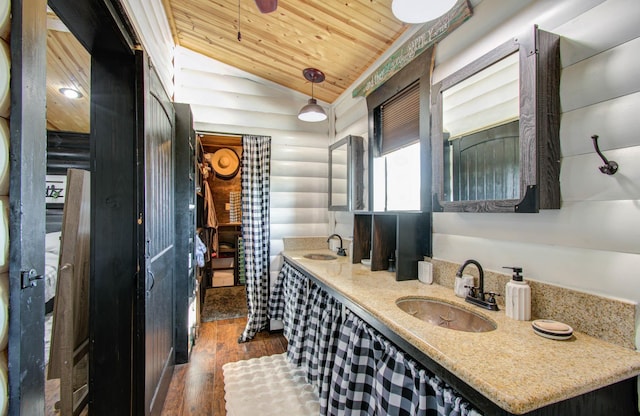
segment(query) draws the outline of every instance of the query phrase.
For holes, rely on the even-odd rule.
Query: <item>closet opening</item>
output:
[[[241,180],[242,136],[238,135],[198,132],[197,137],[198,145],[196,150],[199,176],[196,189],[197,199],[197,234],[204,246],[204,265],[198,269],[198,279],[200,286],[202,306],[201,318],[202,322],[246,316],[247,312],[246,303],[244,249],[242,234],[242,185]]]

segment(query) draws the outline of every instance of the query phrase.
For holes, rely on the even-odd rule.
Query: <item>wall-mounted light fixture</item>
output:
[[[79,91],[75,89],[69,88],[60,88],[59,91],[62,94],[66,97],[72,99],[78,99],[83,97],[83,94]]]
[[[312,122],[317,122],[325,120],[327,116],[323,108],[318,104],[313,95],[313,85],[324,81],[325,77],[324,73],[318,69],[310,68],[303,69],[303,74],[306,79],[311,82],[312,88],[312,98],[308,99],[308,104],[303,107],[298,114],[298,118],[303,121]]]
[[[396,18],[403,22],[413,24],[428,22],[441,16],[453,7],[457,0],[393,0],[392,5],[392,11]]]

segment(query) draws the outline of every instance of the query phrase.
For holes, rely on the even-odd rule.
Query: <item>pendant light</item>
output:
[[[455,4],[457,0],[393,0],[392,5],[392,11],[396,18],[405,23],[415,24],[427,22],[435,19],[441,16],[451,9]]]
[[[298,118],[303,121],[312,122],[318,122],[327,119],[327,115],[321,106],[318,104],[313,95],[313,84],[323,82],[325,78],[325,76],[323,72],[317,69],[311,68],[307,68],[303,70],[303,74],[306,79],[311,82],[312,88],[312,97],[308,100],[308,104],[303,107],[298,114]]]

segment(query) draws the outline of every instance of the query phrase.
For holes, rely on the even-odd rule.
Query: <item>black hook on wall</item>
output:
[[[612,175],[616,173],[618,169],[618,164],[614,161],[609,161],[602,153],[599,148],[597,141],[599,137],[598,135],[592,135],[591,138],[593,142],[595,150],[605,164],[605,165],[598,167],[602,174]]]

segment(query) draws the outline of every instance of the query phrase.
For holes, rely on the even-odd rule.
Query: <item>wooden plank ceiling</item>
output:
[[[47,92],[46,96],[47,108],[47,130],[66,131],[84,133],[89,133],[90,77],[91,56],[53,12],[49,10],[47,18],[47,67],[46,72]],[[59,88],[72,88],[78,90],[83,96],[78,99],[70,99],[60,93]]]
[[[310,96],[311,86],[301,73],[304,68],[313,67],[325,72],[326,80],[314,86],[314,97],[330,104],[363,73],[408,27],[392,16],[390,0],[280,0],[276,12],[261,14],[253,0],[162,0],[177,44],[260,77]],[[54,13],[49,9],[47,25],[47,126],[49,130],[89,133],[90,74],[90,56]],[[60,95],[59,88],[75,88],[83,94],[83,98],[72,100]],[[238,1],[240,1],[240,29],[242,37],[238,42]]]
[[[325,81],[314,86],[314,97],[330,104],[365,71],[409,26],[396,19],[391,12],[391,0],[280,0],[276,11],[268,14],[261,14],[253,0],[162,0],[171,26],[176,44],[237,68],[310,96],[311,86],[301,73],[304,68],[313,67],[325,72]],[[238,20],[240,24],[241,41],[238,41]]]

